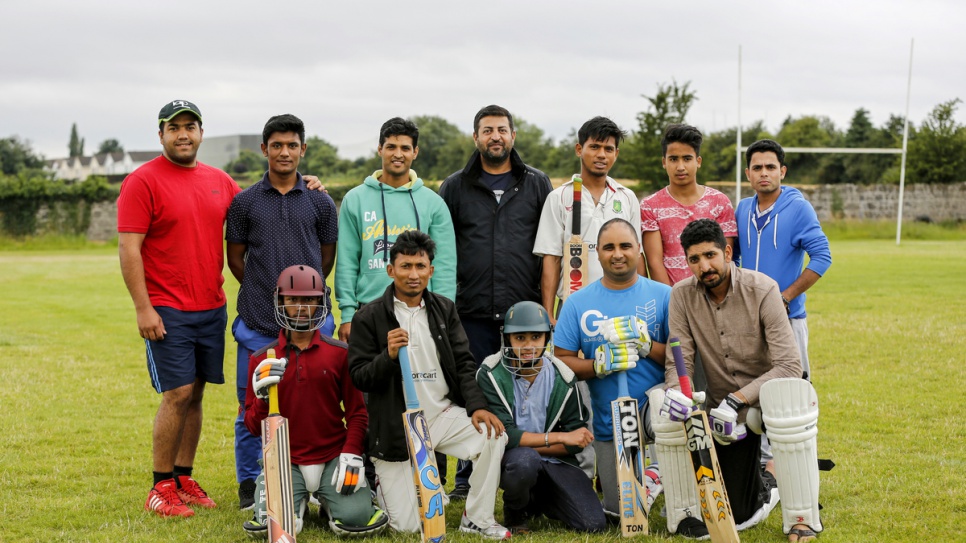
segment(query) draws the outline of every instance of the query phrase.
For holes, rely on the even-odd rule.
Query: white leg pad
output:
[[[648,391],[651,426],[655,434],[654,451],[659,462],[667,515],[667,527],[669,532],[676,533],[680,522],[690,516],[701,520],[701,512],[690,454],[686,447],[686,435],[683,423],[671,421],[659,415],[660,408],[664,401],[664,391],[660,389]]]
[[[786,535],[795,524],[805,524],[818,533],[822,530],[819,514],[819,475],[816,442],[818,416],[819,412],[817,395],[811,384],[802,378],[771,379],[763,385],[760,392],[760,402],[766,434],[771,442],[782,508],[783,530]]]

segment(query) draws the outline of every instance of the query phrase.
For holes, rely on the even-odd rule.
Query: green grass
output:
[[[196,466],[197,477],[221,506],[186,520],[162,519],[141,510],[151,482],[151,425],[159,400],[148,382],[142,342],[137,335],[133,308],[120,276],[115,247],[106,246],[69,251],[11,250],[0,252],[0,347],[4,384],[0,389],[0,427],[5,435],[0,451],[0,541],[42,542],[248,541],[239,527],[248,515],[236,509],[232,425],[236,410],[232,379],[234,345],[230,341],[226,367],[227,385],[207,388],[205,425]],[[812,366],[821,406],[819,453],[839,464],[832,472],[822,474],[823,542],[918,541],[963,540],[956,530],[966,523],[966,431],[960,400],[966,377],[963,361],[966,332],[966,241],[874,241],[832,241],[834,266],[809,294]],[[531,540],[542,543],[560,540],[618,541],[618,532],[581,538],[543,521]],[[762,525],[741,534],[745,543],[783,541],[778,511]],[[449,507],[450,541],[479,542],[456,531],[460,507]],[[299,542],[331,541],[332,535],[311,522]],[[652,541],[685,541],[667,536],[663,518],[652,516]],[[418,536],[393,534],[375,541],[416,541]],[[230,316],[237,285],[229,278]]]

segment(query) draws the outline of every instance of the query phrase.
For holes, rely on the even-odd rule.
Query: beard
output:
[[[495,153],[491,151],[489,146],[479,147],[478,148],[484,161],[490,164],[501,164],[507,160],[513,147],[504,145],[501,151]]]

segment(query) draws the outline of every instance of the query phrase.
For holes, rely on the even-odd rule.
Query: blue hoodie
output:
[[[742,267],[764,273],[775,280],[782,292],[802,274],[806,252],[809,257],[808,268],[822,277],[832,264],[828,240],[813,208],[798,189],[782,185],[780,194],[764,227],[758,232],[753,216],[758,206],[758,196],[743,199],[739,203],[735,212],[738,229],[738,239],[736,243],[734,260]],[[805,304],[805,292],[789,302],[789,318],[802,318],[806,317]]]

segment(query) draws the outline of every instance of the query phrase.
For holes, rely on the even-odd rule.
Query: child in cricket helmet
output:
[[[277,282],[275,301],[275,318],[278,325],[284,329],[292,331],[314,331],[321,327],[327,316],[327,311],[323,302],[324,296],[324,282],[317,270],[311,267],[302,265],[297,265],[289,267],[282,271]]]
[[[539,304],[531,301],[517,302],[507,310],[502,330],[501,341],[502,363],[511,374],[519,376],[528,376],[537,374],[544,356],[552,356],[552,328],[546,309]]]

